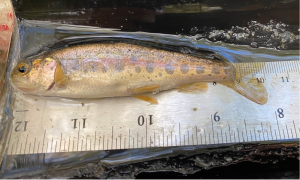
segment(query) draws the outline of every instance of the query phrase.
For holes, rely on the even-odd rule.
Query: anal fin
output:
[[[151,85],[149,86],[144,86],[133,89],[131,89],[132,93],[134,94],[138,94],[143,93],[156,91],[157,89],[158,87],[159,89],[159,85]]]
[[[192,94],[197,93],[204,93],[208,90],[208,86],[207,83],[203,82],[199,82],[197,83],[189,84],[178,87],[178,92],[184,93],[188,93]]]
[[[141,94],[137,94],[132,96],[134,97],[141,100],[148,102],[152,104],[158,104],[158,100],[156,98]]]

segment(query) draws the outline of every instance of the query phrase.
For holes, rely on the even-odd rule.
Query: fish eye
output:
[[[30,66],[29,65],[28,63],[20,63],[17,68],[18,72],[24,75],[28,73],[29,71]]]

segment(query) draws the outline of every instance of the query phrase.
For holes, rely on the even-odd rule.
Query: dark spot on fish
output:
[[[135,69],[136,73],[140,73],[141,71],[140,67],[136,66],[138,67],[135,67]]]
[[[154,70],[155,66],[153,62],[147,62],[146,67],[146,71],[150,73],[152,73]]]
[[[196,70],[197,74],[201,74],[205,72],[205,68],[202,66],[198,65],[197,67],[196,65]]]
[[[102,68],[103,69],[101,69],[103,73],[107,72],[107,68],[104,64]]]
[[[220,74],[220,66],[216,65],[215,64],[212,68],[212,73],[216,74]]]
[[[160,78],[162,75],[162,73],[159,73]]]
[[[92,70],[90,71],[96,72],[97,70],[97,66],[92,65],[90,69]]]
[[[174,72],[174,67],[172,65],[168,64],[165,66],[165,71],[169,74],[173,74]]]
[[[115,62],[117,63],[113,66],[115,66],[115,70],[118,72],[120,72],[124,70],[124,63],[121,61],[117,61],[119,62]]]
[[[211,74],[208,74],[208,76],[211,76]]]
[[[180,69],[183,74],[187,74],[189,70],[189,68],[187,64],[182,64],[180,67]]]
[[[132,75],[132,73],[130,73],[130,78]]]
[[[197,111],[197,108],[193,108],[193,111]]]
[[[194,74],[191,74],[192,77]]]

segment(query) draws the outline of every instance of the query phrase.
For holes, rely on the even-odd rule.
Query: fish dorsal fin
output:
[[[54,81],[56,86],[60,88],[65,88],[67,84],[68,80],[68,78],[66,74],[65,74],[61,65],[58,61],[57,63],[54,75]]]
[[[185,93],[193,94],[198,93],[204,93],[208,90],[208,86],[207,83],[203,82],[199,82],[197,83],[189,84],[178,87],[178,92]]]
[[[156,91],[159,87],[159,85],[151,85],[147,86],[144,86],[132,89],[131,90],[133,94],[139,94],[143,93]]]
[[[141,100],[148,102],[152,104],[158,104],[158,100],[156,98],[148,96],[148,95],[141,94],[137,94],[132,96],[134,97]]]

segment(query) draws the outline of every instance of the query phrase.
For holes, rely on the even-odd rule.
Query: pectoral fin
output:
[[[66,74],[64,72],[60,63],[58,61],[57,63],[54,75],[54,81],[56,86],[60,88],[62,88],[66,87],[67,81],[68,83],[68,78]]]
[[[158,100],[156,98],[145,95],[139,94],[137,94],[132,97],[134,97],[141,100],[148,102],[152,104],[158,104]]]
[[[133,89],[131,89],[132,93],[135,94],[139,94],[143,93],[156,91],[159,87],[159,85],[152,85],[150,86],[144,86]]]
[[[185,93],[192,93],[190,94],[199,93],[203,93],[207,91],[208,90],[208,86],[207,83],[202,82],[198,82],[200,83],[189,84],[178,87],[178,92]]]

